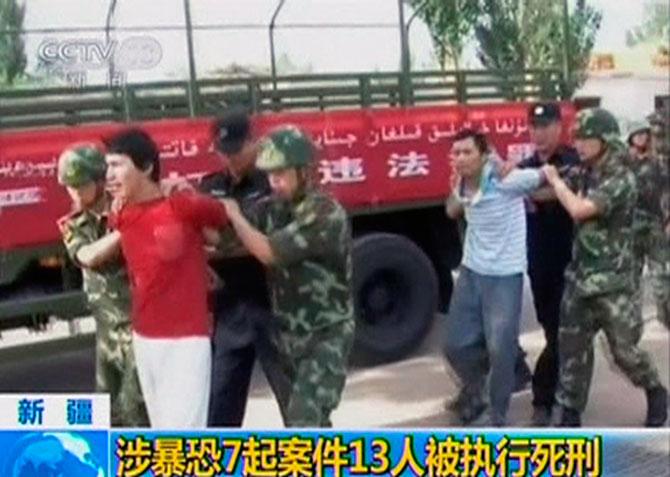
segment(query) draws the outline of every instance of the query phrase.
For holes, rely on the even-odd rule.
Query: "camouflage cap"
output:
[[[632,123],[628,128],[627,134],[625,138],[626,140],[630,140],[635,134],[641,133],[647,131],[647,132],[651,131],[651,125],[649,121],[645,120],[637,121]]]
[[[574,131],[574,136],[579,139],[587,139],[596,138],[608,143],[616,142],[620,142],[620,129],[617,121],[613,115],[608,111],[601,108],[590,108],[581,111],[578,113]]]
[[[90,182],[102,180],[105,178],[106,169],[105,156],[103,150],[94,143],[83,143],[68,147],[60,156],[58,162],[58,180],[61,185],[77,188]]]
[[[302,131],[294,126],[284,126],[270,133],[261,143],[260,150],[256,165],[259,170],[270,171],[294,167],[301,168],[308,166],[313,159],[314,155],[314,147],[310,138]]]

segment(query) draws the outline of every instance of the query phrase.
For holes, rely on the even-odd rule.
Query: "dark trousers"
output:
[[[533,399],[533,406],[550,407],[554,405],[559,371],[558,337],[561,300],[564,288],[564,269],[545,269],[540,271],[530,268],[529,273],[530,283],[538,322],[543,327],[546,343],[536,363],[532,381]]]
[[[209,427],[241,427],[244,418],[249,392],[250,383],[255,361],[257,356],[269,384],[278,402],[281,413],[286,407],[289,391],[288,378],[280,367],[275,345],[273,344],[270,334],[273,317],[268,309],[253,303],[221,300],[215,307],[215,329],[213,341],[211,390],[208,423]]]
[[[455,285],[453,299],[449,315],[445,321],[443,348],[445,355],[451,366],[461,380],[466,391],[481,394],[488,374],[489,382],[489,400],[493,425],[504,425],[511,395],[514,387],[514,372],[516,353],[510,353],[518,341],[521,312],[523,277],[521,273],[504,276],[490,276],[482,275],[462,266]]]

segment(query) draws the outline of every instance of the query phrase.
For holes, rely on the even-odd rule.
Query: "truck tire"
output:
[[[399,359],[416,348],[425,337],[434,319],[438,303],[438,281],[433,265],[421,249],[409,239],[399,235],[384,233],[374,233],[356,238],[353,245],[353,280],[357,325],[353,360],[355,364],[375,364]]]

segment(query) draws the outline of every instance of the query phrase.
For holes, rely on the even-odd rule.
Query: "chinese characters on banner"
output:
[[[503,103],[499,104],[449,105],[403,108],[358,109],[331,111],[260,114],[252,118],[255,138],[282,124],[292,123],[310,133],[318,150],[317,181],[328,190],[349,210],[355,213],[358,208],[411,208],[440,203],[449,192],[452,169],[449,153],[454,136],[461,128],[468,127],[488,133],[491,146],[500,157],[517,160],[531,154],[526,121],[528,106],[522,103]],[[57,158],[65,147],[73,142],[96,141],[111,135],[124,126],[118,123],[77,127],[13,131],[0,136],[0,229],[7,228],[11,220],[12,234],[0,234],[0,248],[30,247],[60,241],[56,220],[68,211],[70,203],[65,190],[57,184]],[[213,147],[210,118],[146,121],[140,125],[155,139],[159,148],[164,176],[197,182],[203,175],[224,167],[222,159]],[[567,128],[574,117],[574,108],[565,102],[562,106]]]
[[[384,160],[386,167],[382,176],[393,181],[429,177],[432,173],[444,174],[451,142],[461,128],[472,128],[489,135],[496,154],[507,159],[517,161],[531,155],[534,150],[532,144],[528,142],[528,128],[525,116],[506,118],[489,118],[485,112],[474,112],[471,119],[463,121],[452,120],[435,122],[405,124],[400,122],[379,127],[371,127],[363,131],[337,131],[330,127],[312,132],[316,147],[321,151],[318,169],[321,186],[363,183],[372,177],[376,184],[380,178],[373,175],[374,163]]]

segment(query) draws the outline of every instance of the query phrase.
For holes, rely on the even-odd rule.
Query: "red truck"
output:
[[[528,103],[523,100],[561,99],[557,72],[524,72],[504,76],[481,72],[435,73],[414,73],[407,88],[401,75],[325,75],[263,79],[201,81],[196,84],[179,83],[127,86],[118,91],[101,88],[0,92],[0,328],[40,324],[48,316],[68,317],[86,314],[79,274],[65,259],[56,222],[70,208],[67,196],[56,180],[57,156],[69,143],[100,138],[133,122],[148,130],[160,146],[163,174],[185,176],[194,181],[220,166],[209,135],[212,118],[226,105],[244,103],[255,113],[253,119],[259,134],[283,122],[295,124],[310,132],[319,149],[318,180],[349,210],[354,238],[354,277],[358,324],[356,353],[368,362],[400,358],[418,345],[429,330],[437,310],[447,308],[452,288],[451,271],[460,263],[461,251],[458,226],[445,216],[443,203],[450,190],[452,171],[449,153],[453,135],[465,125],[486,132],[499,155],[506,159],[523,157],[531,152],[526,122]],[[572,122],[575,110],[570,102],[561,103],[566,122]]]

